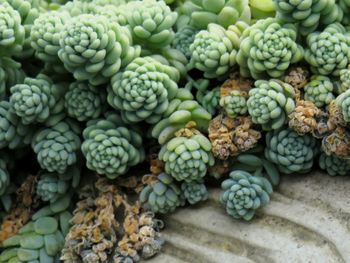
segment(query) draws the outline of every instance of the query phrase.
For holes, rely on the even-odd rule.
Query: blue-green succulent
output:
[[[321,107],[329,105],[331,101],[335,98],[333,94],[333,84],[330,78],[326,77],[327,76],[315,75],[317,76],[312,76],[310,82],[305,85],[304,88],[305,93],[304,96],[305,100],[307,100],[313,102],[317,107]]]
[[[182,194],[187,201],[189,203],[192,205],[205,200],[208,198],[208,191],[205,185],[202,181],[198,181],[200,182],[193,182],[187,183],[189,182],[184,182],[181,184],[181,188]]]
[[[326,153],[322,152],[319,158],[319,164],[320,168],[326,171],[330,176],[345,175],[350,175],[350,160],[348,159],[343,159],[338,157],[334,155],[327,155]]]

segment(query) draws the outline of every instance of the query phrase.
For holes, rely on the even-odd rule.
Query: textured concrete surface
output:
[[[273,194],[271,202],[263,209],[257,215],[251,222],[244,222],[233,219],[226,215],[218,200],[219,190],[212,190],[209,200],[195,207],[180,209],[174,214],[165,218],[166,228],[163,232],[166,243],[162,253],[147,262],[152,263],[227,263],[244,263],[259,262],[263,263],[284,262],[317,263],[350,262],[350,177],[331,177],[317,172],[311,175],[295,176],[283,176],[281,185]]]

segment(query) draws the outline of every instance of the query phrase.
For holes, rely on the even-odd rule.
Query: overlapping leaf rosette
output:
[[[199,0],[187,0],[182,3],[177,10],[180,15],[179,19],[177,23],[179,28],[188,24],[195,27],[199,29],[206,29],[208,24],[213,23],[220,25],[226,28],[231,25],[233,25],[240,21],[250,23],[251,17],[251,12],[248,0],[221,0],[217,1]]]
[[[335,91],[339,94],[340,94],[350,89],[350,69],[348,68],[347,68],[339,71],[339,82],[337,83]]]
[[[86,164],[89,169],[95,171],[99,174],[107,176],[110,179],[114,179],[126,173],[131,166],[134,166],[144,161],[145,155],[142,144],[142,137],[135,131],[126,126],[118,115],[114,114],[109,114],[106,119],[99,119],[88,122],[87,127],[84,129],[83,134],[84,140],[81,147],[82,152],[86,159]]]
[[[270,196],[273,191],[272,187],[270,183],[266,178],[259,176],[255,176],[246,171],[240,170],[235,170],[230,173],[229,178],[222,182],[221,188],[223,189],[220,198],[221,203],[225,206],[226,212],[234,218],[237,219],[251,220],[255,214],[256,210],[267,204],[270,200]]]
[[[311,101],[312,102],[318,107],[323,107],[329,105],[330,103],[334,98],[333,91],[333,87],[334,87],[332,82],[328,77],[319,75],[317,75],[312,77],[309,83],[305,85],[304,89],[305,93],[304,96],[305,100]]]
[[[341,21],[343,17],[343,13],[341,8],[336,4],[334,0],[291,0],[274,0],[276,9],[276,13],[277,17],[286,23],[295,23],[298,25],[300,34],[305,36],[314,31],[318,28],[320,24],[328,25],[336,21]]]
[[[98,118],[99,116],[103,114],[105,109],[107,108],[106,105],[107,98],[106,92],[102,87],[98,87],[91,85],[87,82],[80,81],[76,81],[71,83],[65,96],[65,101],[64,101],[68,116],[69,116],[80,121],[86,121]]]
[[[248,110],[247,105],[247,101],[246,96],[244,96],[241,91],[236,90],[232,90],[229,95],[221,97],[220,102],[220,106],[224,108],[226,113],[230,118],[234,118],[240,115],[242,115],[246,114]]]
[[[193,42],[190,46],[191,58],[189,67],[195,68],[203,72],[205,78],[214,78],[223,77],[229,73],[229,72],[236,63],[236,58],[238,50],[240,46],[240,37],[242,33],[249,25],[243,22],[238,22],[237,24],[230,26],[226,29],[220,25],[211,23],[206,30],[202,30],[196,34]]]
[[[67,119],[52,126],[41,128],[35,135],[32,141],[32,147],[37,156],[37,160],[41,167],[41,168],[51,172],[56,172],[60,174],[65,173],[68,167],[76,163],[78,159],[78,152],[80,148],[81,142],[79,135],[80,135],[80,128],[74,121]]]
[[[350,160],[346,159],[340,158],[334,155],[326,155],[328,154],[322,152],[319,158],[319,164],[320,168],[326,171],[330,176],[345,175],[349,175],[350,173]]]
[[[176,208],[183,204],[183,200],[181,194],[181,190],[176,184],[173,178],[169,175],[165,173],[160,173],[155,179],[153,175],[148,181],[148,185],[144,187],[140,194],[140,199],[141,203],[145,204],[149,209],[155,213],[159,213],[166,214],[175,211]]]
[[[11,91],[10,101],[13,112],[19,117],[20,117],[23,124],[40,123],[46,122],[48,124],[53,125],[60,121],[65,117],[64,106],[64,95],[65,89],[64,85],[55,84],[49,77],[43,74],[39,74],[36,78],[25,77],[23,84],[17,84],[11,87],[10,91]]]
[[[340,111],[345,122],[349,123],[350,121],[350,90],[348,90],[340,94],[336,99],[336,105]]]
[[[262,80],[257,80],[255,83],[255,87],[249,91],[249,98],[247,102],[248,111],[254,123],[261,124],[263,129],[266,130],[277,129],[281,127],[285,124],[287,120],[287,116],[294,110],[295,106],[294,98],[295,94],[293,87],[288,84],[278,80],[272,79],[268,81]]]
[[[8,57],[1,57],[0,60],[0,99],[3,99],[7,97],[9,92],[10,87],[11,87],[16,84],[21,83],[23,82],[25,75],[25,74],[21,67],[21,64],[12,59]]]
[[[142,57],[134,60],[126,67],[124,71],[119,73],[112,78],[112,83],[111,87],[108,91],[108,101],[111,106],[121,111],[122,117],[126,122],[136,123],[144,120],[150,123],[154,123],[160,120],[164,112],[168,109],[170,101],[177,95],[178,89],[177,82],[179,79],[179,72],[173,67],[165,65],[150,57]]]
[[[173,48],[174,48],[180,51],[190,60],[191,56],[190,46],[193,42],[198,31],[197,29],[191,26],[185,26],[181,28],[175,33],[174,38],[171,44]]]
[[[60,48],[58,52],[58,56],[62,61],[66,69],[73,74],[76,79],[81,81],[88,80],[93,85],[97,85],[106,83],[123,67],[140,55],[141,50],[139,46],[132,46],[132,40],[129,30],[116,23],[110,23],[106,17],[100,15],[86,14],[82,14],[71,19],[65,24],[63,29],[60,34]]]
[[[310,65],[312,70],[315,74],[326,75],[330,75],[339,76],[340,70],[345,69],[350,62],[350,37],[347,33],[345,27],[338,23],[333,23],[325,28],[322,32],[317,31],[312,33],[307,36],[307,47],[305,50],[305,59]]]
[[[290,65],[300,61],[303,57],[303,48],[296,42],[297,38],[297,30],[293,24],[282,24],[277,20],[273,18],[266,18],[268,19],[261,20],[243,32],[240,48],[237,55],[237,62],[240,67],[240,72],[243,77],[252,77],[255,79],[263,79],[267,77],[280,78],[286,71]]]
[[[183,182],[181,185],[181,189],[183,197],[185,198],[188,203],[192,205],[198,203],[198,202],[207,200],[208,196],[208,191],[203,181],[197,181],[199,182],[194,181],[194,182],[187,183],[189,182]]]
[[[202,105],[204,109],[210,113],[211,115],[215,115],[216,111],[217,112],[220,105],[219,103],[220,101],[220,89],[221,88],[217,87],[215,89],[209,90],[204,91],[198,90],[196,96],[197,101]]]
[[[299,135],[293,130],[287,128],[285,129],[275,130],[267,133],[266,137],[266,141],[265,156],[268,160],[277,165],[279,171],[286,174],[299,173],[305,173],[310,171],[313,165],[315,156],[318,154],[318,147],[316,139],[310,135]]]

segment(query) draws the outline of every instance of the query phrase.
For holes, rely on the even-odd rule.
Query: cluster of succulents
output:
[[[309,172],[317,165],[330,176],[350,174],[350,67],[349,0],[80,0],[1,0],[0,5],[0,221],[0,262],[55,262],[60,259],[67,262],[135,262],[158,253],[163,242],[159,236],[160,224],[154,215],[171,213],[181,206],[196,204],[218,196],[210,195],[210,186],[220,179],[222,191],[220,200],[229,215],[236,219],[251,220],[260,208],[267,204],[285,174],[292,176]]]

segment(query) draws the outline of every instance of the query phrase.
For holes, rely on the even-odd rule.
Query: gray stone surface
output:
[[[197,206],[189,208],[180,209],[175,213],[165,218],[166,227],[163,233],[166,243],[162,253],[147,262],[152,263],[220,263],[241,263],[260,262],[265,263],[282,262],[319,263],[350,262],[350,177],[331,177],[317,172],[310,175],[296,176],[283,176],[281,185],[274,193],[271,201],[266,207],[262,209],[252,221],[246,222],[235,220],[226,215],[218,200],[219,190],[215,189],[211,191],[209,200]]]

